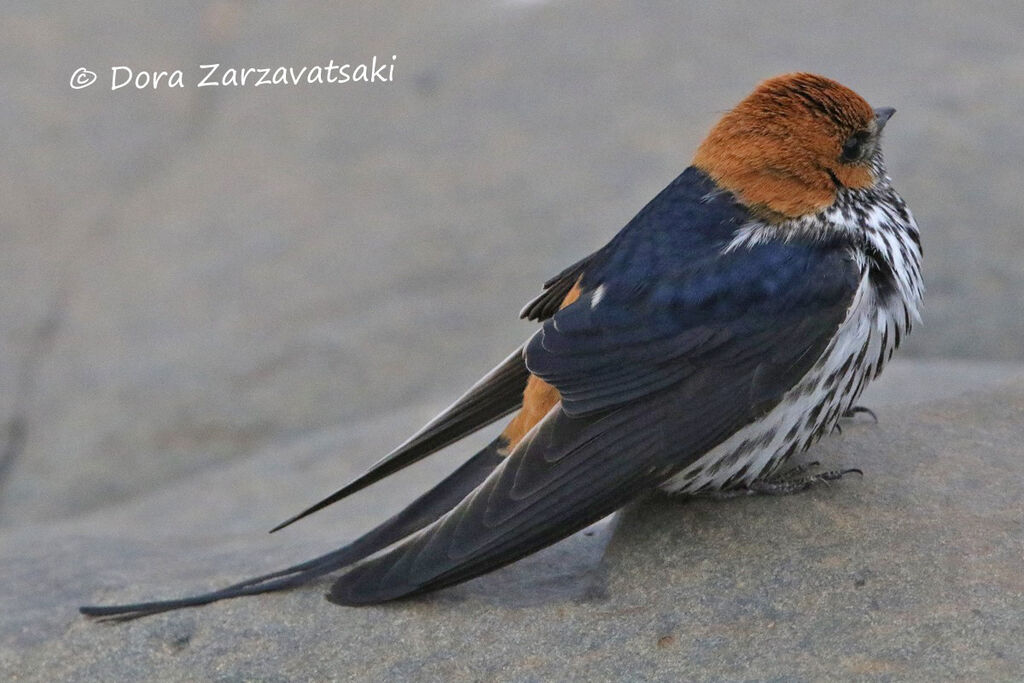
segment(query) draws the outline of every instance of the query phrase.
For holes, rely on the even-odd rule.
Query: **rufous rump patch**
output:
[[[504,450],[510,452],[519,442],[560,400],[560,395],[554,387],[535,376],[530,376],[523,397],[523,405],[521,409],[501,434],[505,441]]]
[[[524,391],[522,408],[501,434],[505,444],[502,449],[506,454],[511,451],[528,432],[561,400],[559,392],[554,387],[535,376],[531,375]],[[564,298],[559,308],[562,309],[577,301],[582,291],[578,281]]]
[[[581,294],[581,290],[579,280],[577,280],[576,284],[569,290],[559,307],[560,310],[565,308],[578,300]]]

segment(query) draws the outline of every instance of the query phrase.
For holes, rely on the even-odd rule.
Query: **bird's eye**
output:
[[[856,134],[847,139],[843,145],[842,150],[841,157],[843,161],[850,162],[860,159],[862,155],[865,143],[865,138],[859,134]]]

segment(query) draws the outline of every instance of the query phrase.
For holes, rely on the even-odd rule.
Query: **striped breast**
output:
[[[923,290],[920,275],[920,245],[917,226],[901,198],[887,185],[869,194],[862,193],[848,197],[814,219],[832,232],[855,236],[852,258],[860,265],[860,282],[845,319],[815,365],[787,392],[779,403],[759,419],[747,425],[670,478],[661,488],[672,493],[690,493],[739,487],[770,474],[790,456],[805,449],[834,428],[843,414],[852,408],[870,381],[877,377],[918,318],[918,308]],[[736,237],[739,244],[774,238],[753,225],[749,233]]]

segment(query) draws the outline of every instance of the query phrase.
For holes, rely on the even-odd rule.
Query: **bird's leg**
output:
[[[709,497],[716,500],[721,500],[750,495],[769,495],[778,496],[799,493],[819,483],[829,484],[842,478],[847,474],[856,473],[863,476],[862,470],[854,468],[837,469],[813,474],[808,473],[821,464],[817,461],[797,465],[781,473],[759,478],[748,484],[725,490],[705,492],[697,495]]]
[[[828,484],[833,481],[838,481],[848,474],[855,473],[863,476],[862,470],[855,468],[838,469],[807,475],[806,470],[818,463],[806,466],[800,466],[784,474],[780,476],[757,479],[751,482],[747,487],[752,493],[767,495],[789,495],[803,491],[818,483]]]
[[[794,466],[774,476],[760,478],[757,480],[765,480],[769,479],[778,480],[789,480],[797,477],[807,472],[812,469],[820,466],[820,461],[812,461],[812,462],[800,464]]]

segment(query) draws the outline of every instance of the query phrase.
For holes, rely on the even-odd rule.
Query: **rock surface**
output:
[[[750,2],[624,4],[613,0],[441,0],[287,4],[200,0],[188,4],[8,1],[0,23],[3,221],[0,230],[0,660],[0,679],[255,679],[423,675],[427,678],[948,677],[957,672],[1019,678],[1021,605],[1019,508],[1020,394],[1024,356],[1024,232],[1019,229],[1024,147],[1024,12],[1020,2],[780,2],[755,12]],[[114,627],[86,623],[73,612],[79,602],[141,598],[212,586],[333,547],[378,520],[473,450],[469,443],[397,477],[386,495],[365,495],[272,538],[262,531],[364,468],[449,401],[532,331],[514,315],[547,277],[603,243],[682,168],[710,124],[763,77],[796,68],[823,72],[900,111],[885,133],[890,170],[924,228],[926,318],[887,375],[868,401],[890,409],[879,426],[858,422],[817,450],[863,464],[869,476],[793,499],[646,505],[630,515],[601,563],[612,526],[600,527],[507,570],[426,600],[371,610],[339,610],[321,601],[322,586]],[[369,59],[398,55],[394,83],[369,87],[195,88],[199,64],[286,66]],[[187,88],[109,91],[107,73],[117,63],[140,69],[185,69]],[[67,81],[83,65],[100,73],[100,85],[76,92]]]
[[[358,429],[327,432],[193,478],[152,496],[58,523],[30,525],[0,535],[0,569],[6,581],[0,600],[0,672],[37,680],[151,679],[284,680],[325,678],[391,680],[414,676],[432,680],[613,680],[878,678],[882,679],[1015,678],[1024,672],[1024,509],[1024,367],[945,371],[942,363],[903,363],[867,399],[882,421],[856,420],[809,452],[811,458],[863,467],[865,476],[791,497],[679,501],[654,498],[625,511],[602,561],[611,525],[594,528],[507,569],[432,596],[380,607],[340,608],[323,600],[327,581],[284,593],[237,600],[117,625],[93,623],[75,614],[77,604],[167,596],[222,584],[327,550],[400,504],[449,464],[429,463],[426,469],[318,515],[290,531],[268,538],[260,531],[325,490],[325,481],[341,481],[376,455],[376,446],[417,417],[412,410]],[[930,386],[945,397],[929,400],[907,388]],[[963,381],[959,389],[945,380],[958,372]]]

